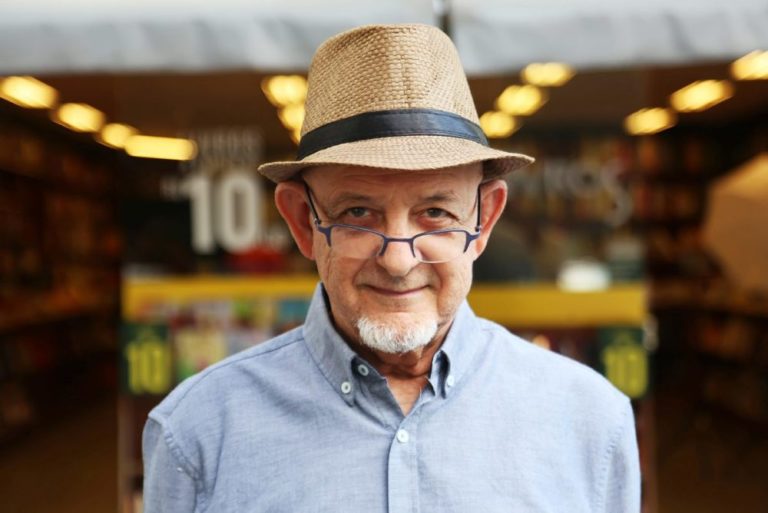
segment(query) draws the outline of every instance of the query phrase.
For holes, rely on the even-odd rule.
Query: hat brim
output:
[[[482,162],[486,179],[500,177],[530,164],[535,160],[526,155],[501,151],[465,139],[441,136],[417,136],[409,135],[364,140],[336,145],[316,152],[299,161],[266,163],[260,166],[258,171],[273,181],[278,182],[289,180],[302,170],[311,167],[326,165],[347,165],[389,169],[416,170],[438,169]]]

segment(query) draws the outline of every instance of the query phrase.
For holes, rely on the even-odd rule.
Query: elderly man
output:
[[[501,176],[532,161],[527,157],[488,148],[456,51],[444,33],[426,25],[365,26],[333,37],[319,48],[310,70],[306,115],[298,161],[266,164],[259,171],[277,182],[276,203],[302,254],[316,262],[320,280],[304,326],[222,361],[181,384],[150,415],[144,433],[145,513],[208,512],[544,512],[637,513],[639,509],[639,473],[632,411],[628,400],[595,372],[575,362],[533,346],[491,322],[476,317],[465,300],[472,283],[472,262],[481,254],[505,205],[508,190]]]

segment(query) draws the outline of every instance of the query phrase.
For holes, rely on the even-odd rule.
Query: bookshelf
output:
[[[81,135],[71,133],[34,113],[0,102],[0,444],[7,443],[61,416],[75,413],[85,404],[114,392],[115,387],[121,238],[115,206],[119,164],[116,153]]]

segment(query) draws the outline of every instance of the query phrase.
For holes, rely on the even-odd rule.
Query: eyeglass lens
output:
[[[454,259],[463,253],[466,243],[466,231],[449,231],[440,233],[431,233],[418,236],[414,239],[413,246],[414,257],[422,262],[429,263],[445,262]],[[366,259],[374,257],[381,253],[384,243],[384,239],[376,233],[346,227],[334,226],[331,233],[332,246],[338,253],[351,258]],[[407,242],[399,241],[392,241],[388,244],[407,244]]]

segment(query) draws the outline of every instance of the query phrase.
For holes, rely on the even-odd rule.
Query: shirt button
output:
[[[351,393],[352,387],[351,382],[345,381],[341,383],[341,389],[342,393],[347,394]]]
[[[368,376],[369,372],[369,370],[367,366],[363,364],[360,364],[357,368],[358,371],[360,375],[364,376]]]
[[[177,472],[182,473],[183,471],[184,470],[180,467],[178,467],[176,468]]]
[[[455,379],[453,375],[449,375],[446,379],[446,386],[450,387],[454,386],[455,383]]]
[[[399,429],[396,434],[397,441],[404,444],[409,442],[410,437],[408,432],[403,429]]]

